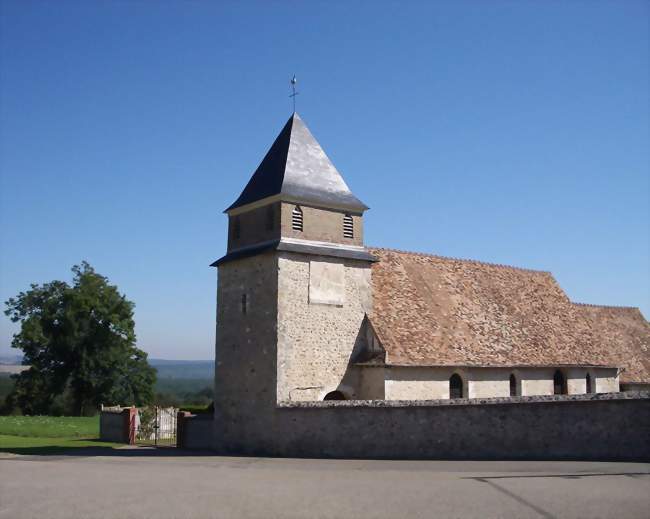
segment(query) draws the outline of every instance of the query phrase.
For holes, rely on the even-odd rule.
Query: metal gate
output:
[[[177,409],[172,407],[162,407],[154,406],[152,407],[144,407],[138,408],[135,420],[135,443],[141,445],[176,447]]]

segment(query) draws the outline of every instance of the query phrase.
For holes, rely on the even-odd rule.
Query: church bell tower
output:
[[[340,257],[354,257],[369,259],[363,247],[363,212],[369,208],[353,195],[343,179],[297,113],[294,113],[287,122],[237,200],[224,211],[229,217],[228,254],[216,262],[217,267],[229,260],[229,256],[235,255],[239,257],[251,255],[269,247],[307,251],[306,246],[313,252],[315,248],[337,250]]]
[[[372,304],[370,266],[374,258],[363,245],[363,213],[369,208],[354,195],[298,114],[293,113],[238,198],[225,211],[228,217],[227,254],[211,265],[218,268],[215,404],[216,420],[233,425],[256,419],[269,406],[288,401],[321,400],[333,392],[348,398],[355,396],[345,381],[353,351],[360,341],[362,323]]]

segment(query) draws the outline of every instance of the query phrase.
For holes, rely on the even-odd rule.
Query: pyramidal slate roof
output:
[[[297,113],[293,113],[287,122],[237,200],[227,208],[225,212],[278,194],[284,199],[358,212],[362,212],[369,208],[355,196]]]

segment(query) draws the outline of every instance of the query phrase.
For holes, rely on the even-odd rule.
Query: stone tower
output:
[[[355,396],[353,388],[346,385],[346,375],[353,351],[360,346],[364,316],[371,310],[370,265],[374,259],[363,246],[363,213],[368,207],[354,196],[338,172],[298,115],[293,113],[237,200],[225,211],[228,216],[228,253],[213,264],[218,270],[215,394],[215,447],[226,450],[256,447],[261,450],[271,438],[279,402]]]

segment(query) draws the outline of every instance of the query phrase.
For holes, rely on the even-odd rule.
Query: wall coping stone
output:
[[[212,413],[200,413],[196,414],[187,412],[185,413],[189,413],[184,416],[184,419],[189,420],[213,420],[214,417]]]
[[[468,406],[491,405],[533,404],[542,403],[567,402],[617,401],[636,400],[650,400],[650,391],[638,391],[567,395],[543,395],[527,396],[480,398],[445,399],[431,400],[348,400],[308,401],[281,401],[276,404],[277,409],[312,409],[335,408],[395,408]]]

